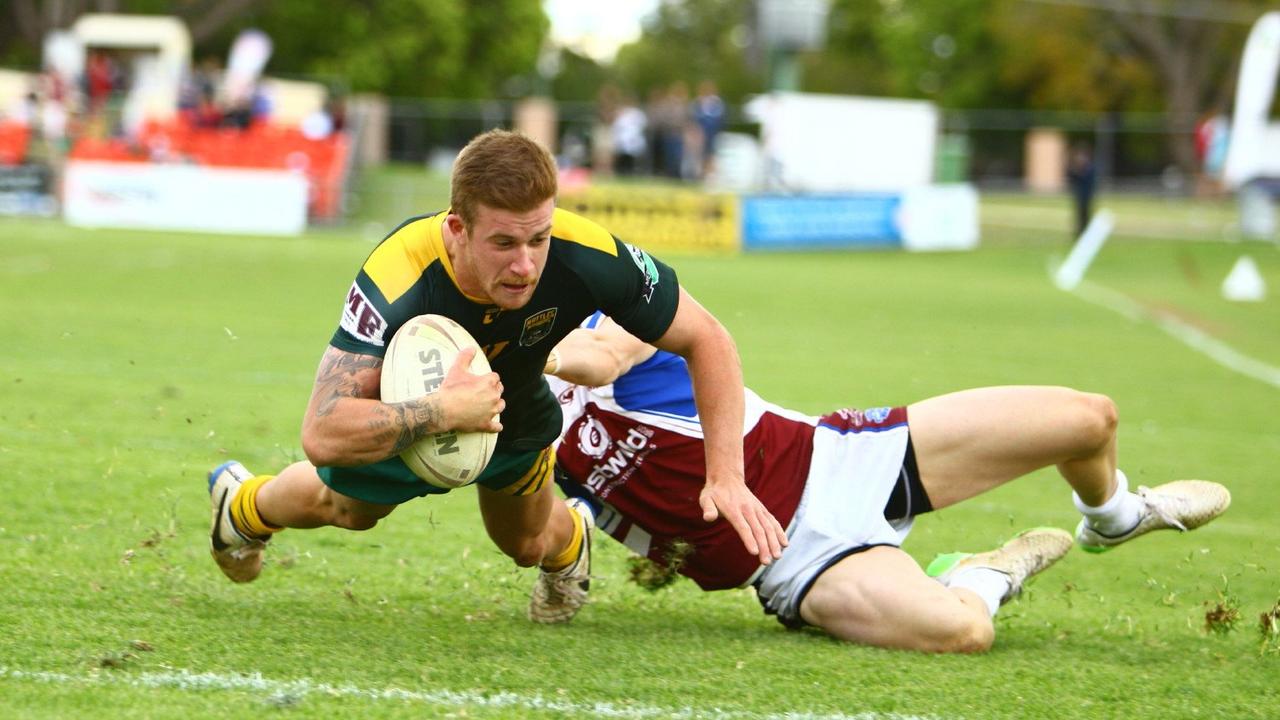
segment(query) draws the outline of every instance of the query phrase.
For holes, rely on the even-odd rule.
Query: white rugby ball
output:
[[[436,392],[462,349],[470,347],[478,348],[468,370],[473,374],[490,373],[490,365],[476,342],[464,328],[450,318],[434,314],[425,314],[411,319],[396,332],[385,352],[381,376],[381,397],[383,402],[403,402]],[[474,482],[490,461],[498,433],[446,431],[423,437],[402,452],[399,456],[417,476],[430,484],[444,488],[457,488]]]

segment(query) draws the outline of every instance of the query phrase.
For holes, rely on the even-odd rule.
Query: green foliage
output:
[[[990,0],[922,0],[915,2],[860,2],[856,0],[837,0],[833,4],[829,47],[822,56],[809,58],[814,70],[830,92],[931,98],[946,107],[993,106],[991,100],[998,96],[997,76],[991,69],[1000,66],[1003,56],[989,25],[998,12]],[[843,76],[824,67],[827,57],[834,59],[836,68],[863,70]]]
[[[323,3],[277,0],[255,6],[251,13],[239,19],[201,50],[224,55],[236,33],[246,27],[259,27],[271,36],[275,44],[270,73],[329,76],[357,91],[375,91],[395,96],[475,98],[502,95],[505,83],[513,77],[532,74],[540,46],[550,26],[538,0],[496,0],[475,4],[462,0],[337,0]]]
[[[1158,90],[1152,68],[1131,53],[1117,54],[1116,30],[1108,28],[1107,15],[1095,9],[1050,6],[1007,0],[936,0],[865,2],[858,0],[834,0],[830,24],[830,39],[826,52],[809,57],[805,75],[815,91],[926,98],[950,108],[1003,108],[1016,107],[1096,111],[1126,109],[1150,109]],[[1027,32],[1031,28],[1052,28],[1052,32]]]
[[[1029,3],[1013,3],[992,19],[997,38],[1013,61],[1001,64],[998,74],[1002,81],[1022,99],[1027,107],[1102,112],[1112,110],[1151,111],[1160,109],[1161,94],[1155,67],[1138,56],[1119,35],[1117,29],[1104,13],[1079,7],[1060,7]],[[1053,33],[1027,33],[1027,27],[1053,27]]]
[[[274,50],[267,73],[286,76],[297,75],[327,79],[337,88],[416,97],[480,98],[501,95],[511,79],[534,76],[536,59],[550,28],[540,0],[325,0],[275,0],[215,7],[220,3],[164,0],[122,0],[108,4],[83,0],[52,4],[20,0],[8,7],[0,3],[0,61],[37,65],[41,34],[53,27],[68,27],[80,13],[106,10],[127,14],[176,15],[187,23],[194,36],[196,59],[211,55],[224,59],[237,33],[246,28],[260,28],[273,39]],[[34,12],[42,22],[31,37],[17,32],[17,2],[50,6]]]
[[[722,97],[731,102],[737,102],[763,89],[762,69],[759,64],[752,65],[748,51],[749,31],[754,4],[753,0],[687,0],[677,3],[660,3],[656,12],[644,26],[643,36],[637,41],[621,48],[614,64],[619,80],[631,90],[640,93],[680,80],[692,85],[703,79],[715,79]]]
[[[612,80],[615,74],[612,68],[601,64],[587,56],[566,49],[560,51],[560,72],[552,79],[552,96],[560,101],[594,102],[597,98],[600,88]]]

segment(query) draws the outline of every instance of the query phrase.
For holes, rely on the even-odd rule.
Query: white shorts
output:
[[[766,613],[775,614],[785,626],[802,626],[799,609],[802,600],[819,575],[844,557],[878,545],[900,546],[910,530],[912,516],[890,523],[883,515],[891,494],[904,475],[904,460],[908,442],[908,426],[903,424],[881,430],[844,433],[821,425],[815,430],[813,456],[804,492],[788,530],[789,543],[779,559],[764,568],[753,583]]]

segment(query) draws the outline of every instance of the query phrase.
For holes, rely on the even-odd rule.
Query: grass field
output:
[[[1259,616],[1280,601],[1280,524],[1274,519],[1280,388],[1222,366],[1163,331],[1155,319],[1171,316],[1273,369],[1280,364],[1280,255],[1275,246],[1227,244],[1184,227],[1178,242],[1121,234],[1103,250],[1088,278],[1150,312],[1131,318],[1052,287],[1045,268],[1065,250],[1063,209],[1003,197],[982,250],[960,254],[847,253],[673,259],[686,286],[723,320],[740,342],[747,382],[768,398],[808,412],[906,402],[958,388],[1003,383],[1054,383],[1109,393],[1121,407],[1121,462],[1135,485],[1195,476],[1228,484],[1235,502],[1223,519],[1189,535],[1161,533],[1099,557],[1074,551],[999,614],[995,649],[977,657],[939,657],[862,648],[780,628],[745,590],[703,595],[688,581],[652,594],[625,580],[625,551],[599,541],[592,604],[568,627],[534,627],[523,617],[533,571],[517,569],[489,545],[470,490],[405,505],[371,532],[287,531],[272,544],[266,573],[249,587],[227,583],[208,557],[206,470],[230,457],[267,472],[299,457],[298,426],[317,361],[338,319],[343,294],[371,244],[358,227],[289,240],[69,229],[57,223],[0,219],[0,329],[8,339],[0,358],[0,716],[22,718],[363,717],[864,718],[1275,718],[1279,705],[1280,639],[1260,633]],[[923,562],[939,551],[986,549],[1026,526],[1073,526],[1077,518],[1064,483],[1043,472],[919,521],[905,548]],[[1220,299],[1217,285],[1242,251],[1255,257],[1273,292],[1263,304],[1233,304]],[[1206,629],[1206,612],[1218,605],[1240,617],[1227,633]],[[1169,217],[1156,203],[1142,209],[1152,217]]]

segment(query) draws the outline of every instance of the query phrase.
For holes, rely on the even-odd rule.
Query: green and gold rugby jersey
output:
[[[599,309],[641,340],[654,341],[665,333],[673,319],[678,305],[678,286],[674,271],[638,248],[620,241],[598,224],[565,210],[555,209],[547,264],[528,304],[519,310],[503,310],[468,297],[459,290],[441,233],[447,212],[411,219],[392,232],[369,255],[348,292],[339,327],[329,342],[335,349],[382,357],[393,334],[410,318],[426,313],[445,315],[462,325],[480,344],[503,384],[506,407],[501,415],[503,428],[496,449],[525,452],[549,446],[561,431],[561,411],[542,374],[550,350],[587,317]]]

